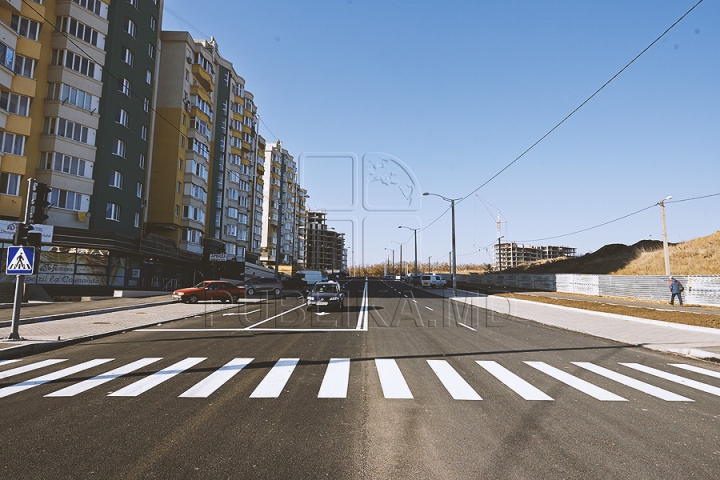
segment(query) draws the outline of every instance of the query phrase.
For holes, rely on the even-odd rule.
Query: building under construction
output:
[[[330,273],[338,273],[346,270],[345,242],[344,233],[337,232],[331,227],[329,230],[326,224],[326,211],[307,211],[306,252],[306,266],[308,269],[321,270]]]
[[[563,246],[538,246],[519,244],[512,242],[495,244],[495,269],[500,270],[515,267],[521,264],[544,259],[551,259],[564,257],[573,259],[576,255],[576,248]]]

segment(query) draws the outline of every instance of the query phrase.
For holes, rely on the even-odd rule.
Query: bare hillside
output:
[[[535,262],[506,270],[507,273],[577,273],[631,275],[664,275],[665,271],[662,241],[643,240],[633,245],[613,244],[604,246],[595,252],[571,259]],[[710,275],[720,273],[720,230],[711,235],[676,244],[671,244],[669,250],[672,273],[680,275]]]

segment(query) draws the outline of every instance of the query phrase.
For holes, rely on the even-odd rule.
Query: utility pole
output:
[[[279,139],[277,142],[277,147],[279,151],[281,160],[280,187],[280,192],[278,210],[278,217],[276,237],[277,244],[276,247],[275,277],[279,279],[279,268],[282,237],[283,219],[284,185],[286,167],[285,160],[285,156],[282,150],[282,145]]]
[[[664,261],[665,263],[665,275],[669,276],[671,273],[669,257],[669,250],[667,238],[667,234],[665,212],[665,201],[666,201],[672,198],[672,196],[669,196],[664,199],[658,202],[661,208],[661,216],[663,236]]]

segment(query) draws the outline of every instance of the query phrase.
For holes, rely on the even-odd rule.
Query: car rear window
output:
[[[421,280],[429,280],[432,278],[429,276],[423,276],[422,275]]]

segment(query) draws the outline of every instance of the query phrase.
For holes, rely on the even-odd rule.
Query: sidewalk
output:
[[[55,349],[71,344],[118,333],[226,309],[236,308],[237,304],[219,303],[199,303],[193,305],[172,301],[169,294],[155,297],[135,298],[124,297],[88,302],[72,302],[34,303],[22,305],[18,332],[22,340],[6,340],[11,333],[12,307],[0,309],[0,359],[8,359]],[[241,299],[239,303],[253,303],[263,301],[260,299]]]

